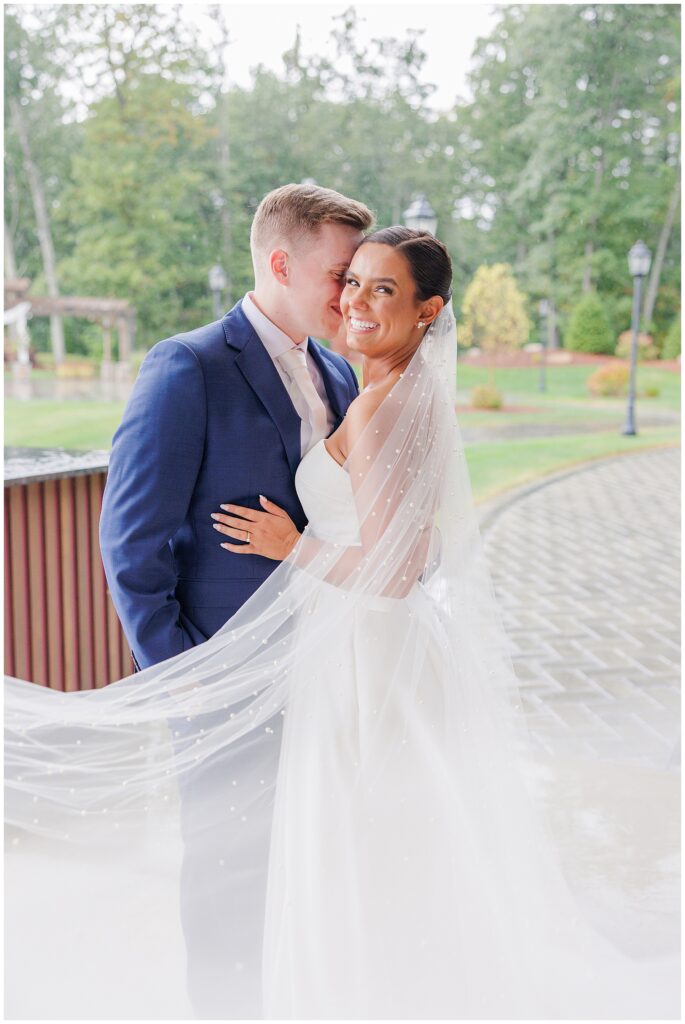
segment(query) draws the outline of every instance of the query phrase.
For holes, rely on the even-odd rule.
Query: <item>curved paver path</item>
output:
[[[507,629],[513,644],[512,654],[534,739],[545,748],[545,738],[553,730],[556,745],[566,742],[570,752],[588,745],[600,754],[666,766],[674,763],[679,732],[679,610],[680,448],[647,451],[595,462],[504,503],[484,520],[484,543]]]

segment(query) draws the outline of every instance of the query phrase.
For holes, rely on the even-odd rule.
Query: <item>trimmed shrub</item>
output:
[[[603,304],[596,292],[590,292],[580,300],[572,312],[568,329],[565,338],[565,343],[569,349],[596,354],[613,354],[614,345],[608,317]]]
[[[677,316],[672,322],[665,339],[662,354],[662,359],[676,359],[681,352],[681,317]]]
[[[658,357],[659,351],[651,335],[646,333],[640,332],[637,337],[637,360],[654,359]],[[628,330],[620,333],[615,350],[615,355],[620,358],[630,359],[632,343],[632,331]]]
[[[615,366],[605,366],[596,370],[587,380],[587,387],[591,394],[599,397],[626,395],[630,374],[629,368],[623,364]]]
[[[480,409],[497,409],[501,408],[503,402],[502,395],[498,388],[490,384],[483,384],[473,388],[471,392],[471,404],[473,408]]]
[[[57,377],[62,378],[92,378],[96,376],[96,364],[90,361],[71,355],[67,355],[62,363],[57,365],[55,371]]]

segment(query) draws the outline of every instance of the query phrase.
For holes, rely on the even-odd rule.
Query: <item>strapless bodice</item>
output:
[[[310,449],[301,460],[295,475],[295,486],[311,530],[319,539],[348,545],[361,545],[356,507],[349,474],[330,454],[322,439]]]

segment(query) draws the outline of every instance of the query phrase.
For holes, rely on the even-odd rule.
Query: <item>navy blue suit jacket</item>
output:
[[[138,668],[156,664],[208,639],[252,594],[279,563],[261,556],[239,554],[220,548],[223,538],[213,529],[210,514],[226,502],[259,509],[260,492],[286,510],[301,531],[307,522],[295,490],[294,475],[301,456],[300,437],[301,421],[267,351],[238,303],[219,321],[156,343],[144,360],[113,443],[100,520],[101,553],[110,591]],[[322,375],[338,425],[359,388],[349,363],[310,338],[308,347]]]

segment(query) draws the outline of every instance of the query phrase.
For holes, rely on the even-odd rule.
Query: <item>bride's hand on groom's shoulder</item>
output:
[[[279,506],[260,495],[260,503],[265,511],[260,511],[245,507],[231,504],[221,504],[222,513],[212,513],[211,517],[214,521],[214,528],[219,532],[242,543],[236,544],[224,542],[219,546],[227,550],[242,554],[258,554],[271,559],[282,561],[290,554],[301,536],[289,515]]]

